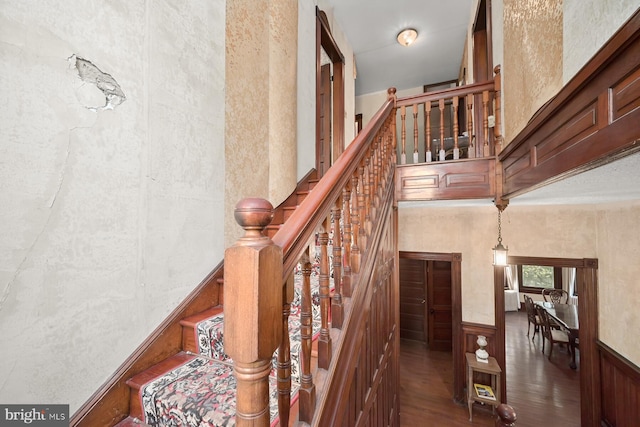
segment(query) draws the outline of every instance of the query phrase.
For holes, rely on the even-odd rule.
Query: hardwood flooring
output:
[[[569,368],[569,355],[567,349],[556,345],[550,362],[547,358],[548,342],[545,355],[541,354],[542,338],[538,333],[533,341],[526,336],[527,324],[526,312],[506,312],[506,331],[507,383],[508,403],[515,408],[518,418],[516,425],[520,427],[571,427],[580,425],[579,370],[574,371]],[[453,402],[453,374],[451,352],[430,351],[420,342],[402,340],[400,354],[400,412],[401,426],[413,427],[424,426],[494,426],[494,418],[490,411],[483,408],[474,408],[473,423],[469,422],[468,407]]]

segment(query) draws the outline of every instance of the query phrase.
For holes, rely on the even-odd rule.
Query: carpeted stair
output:
[[[233,373],[232,359],[224,352],[223,337],[223,306],[218,306],[180,321],[183,329],[183,351],[136,375],[127,382],[131,389],[130,416],[117,426],[121,427],[146,425],[155,426],[234,426],[236,382]],[[289,319],[290,346],[291,350],[292,404],[296,401],[300,382],[300,327],[302,274],[297,270],[294,275],[294,298]],[[319,302],[319,258],[316,257],[312,267],[311,282],[314,341],[318,336],[321,324]],[[269,376],[271,397],[271,424],[276,425],[278,420],[277,403],[277,374],[274,368]]]

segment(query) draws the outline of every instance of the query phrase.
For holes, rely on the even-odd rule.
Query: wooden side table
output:
[[[478,362],[474,353],[466,353],[467,373],[467,398],[470,417],[471,422],[473,417],[472,407],[474,402],[483,402],[493,406],[492,411],[501,403],[500,388],[500,383],[501,369],[495,358],[491,357],[488,358],[488,363]],[[474,372],[485,373],[491,375],[491,386],[496,400],[490,398],[478,395],[474,387]]]

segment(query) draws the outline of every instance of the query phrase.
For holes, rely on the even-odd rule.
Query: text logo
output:
[[[69,427],[69,405],[53,404],[49,405],[37,404],[16,404],[0,405],[0,427],[24,426],[47,427]]]

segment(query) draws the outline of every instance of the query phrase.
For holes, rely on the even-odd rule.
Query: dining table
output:
[[[571,356],[570,369],[577,369],[576,360],[576,342],[579,337],[579,328],[578,305],[568,304],[553,303],[545,301],[539,301],[535,303],[544,309],[555,322],[564,330],[568,333],[569,345]]]

